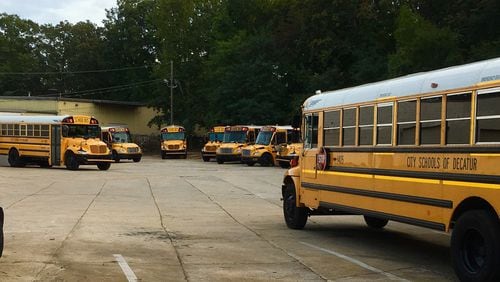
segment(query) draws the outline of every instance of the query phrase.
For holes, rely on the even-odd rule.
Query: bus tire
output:
[[[161,157],[162,159],[166,159],[167,157],[166,153],[162,151],[161,153]]]
[[[141,161],[141,157],[136,157],[138,158],[133,158],[133,162],[140,162]]]
[[[260,165],[263,166],[273,166],[273,159],[272,155],[268,153],[264,153],[261,157],[259,161]]]
[[[222,164],[225,162],[221,159],[217,159],[219,158],[216,159],[218,164]]]
[[[78,160],[77,159],[73,152],[69,151],[65,154],[65,164],[67,169],[72,170],[78,170],[79,166]]]
[[[22,167],[25,165],[21,158],[17,149],[13,148],[11,149],[10,150],[8,156],[8,161],[10,166],[13,167]]]
[[[108,170],[110,168],[111,164],[112,163],[106,162],[101,162],[103,163],[98,163],[97,166],[99,170]]]
[[[203,161],[205,162],[209,162],[210,161],[210,157],[202,156]]]
[[[500,225],[498,217],[485,210],[472,210],[465,213],[459,217],[455,225],[452,233],[450,245],[452,264],[456,274],[461,281],[500,281]]]
[[[255,165],[255,162],[251,161],[247,161],[249,162],[246,162],[247,166],[251,166],[250,167]]]
[[[376,229],[380,229],[386,226],[388,222],[388,220],[387,219],[383,219],[370,216],[364,215],[364,219],[366,224],[370,227]]]
[[[112,152],[112,158],[116,163],[120,162],[120,157],[119,157],[117,152],[114,150]]]
[[[307,222],[308,217],[309,213],[309,209],[305,207],[296,207],[296,193],[295,188],[293,183],[290,182],[286,184],[286,187],[283,192],[283,212],[285,221],[287,226],[292,229],[303,229]]]

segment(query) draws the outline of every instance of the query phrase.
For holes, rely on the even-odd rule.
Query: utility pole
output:
[[[174,86],[173,79],[173,62],[171,59],[170,64],[170,124],[173,125],[173,90]]]

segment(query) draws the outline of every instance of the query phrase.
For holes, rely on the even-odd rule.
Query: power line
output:
[[[127,84],[108,87],[99,88],[79,91],[70,92],[66,93],[56,93],[36,95],[36,97],[53,96],[66,96],[64,97],[73,96],[84,96],[98,94],[106,93],[124,90],[139,87],[145,86],[162,81],[162,79],[153,79],[155,80],[144,81]]]
[[[132,67],[115,68],[111,69],[91,70],[79,71],[71,71],[49,72],[0,72],[0,75],[57,75],[78,74],[97,73],[112,72],[129,70],[138,69],[146,69],[149,67],[145,65],[144,66]]]

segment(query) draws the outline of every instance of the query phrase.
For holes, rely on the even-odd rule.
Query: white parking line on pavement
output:
[[[315,249],[318,250],[331,254],[340,258],[348,261],[361,267],[376,273],[382,274],[391,280],[400,281],[407,281],[409,282],[409,280],[404,279],[392,274],[376,268],[369,265],[360,261],[350,257],[337,252],[320,247],[304,242],[299,242],[302,244]]]
[[[129,282],[134,282],[138,281],[138,280],[135,274],[129,266],[124,258],[121,254],[113,254],[113,255],[121,268],[126,277]]]

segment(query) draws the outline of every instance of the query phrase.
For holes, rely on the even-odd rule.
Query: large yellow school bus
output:
[[[241,162],[241,151],[242,147],[246,146],[254,143],[261,127],[262,126],[244,125],[237,125],[235,126],[226,126],[224,134],[223,141],[220,146],[216,151],[216,159],[218,164],[222,164],[227,161],[236,161]]]
[[[225,126],[215,126],[211,128],[211,129],[208,133],[207,140],[206,144],[204,146],[201,151],[201,154],[203,161],[207,162],[211,159],[216,157],[216,150],[219,148],[224,136]]]
[[[186,132],[184,126],[174,125],[170,125],[165,127],[161,128],[160,132],[161,146],[161,155],[162,159],[166,159],[169,156],[179,156],[183,158],[187,158],[187,147]]]
[[[142,151],[140,147],[136,144],[132,142],[132,138],[128,127],[119,125],[113,125],[111,126],[105,126],[101,127],[102,140],[110,147],[112,154],[112,158],[115,162],[119,162],[123,159],[133,160],[135,162],[139,162],[142,157]]]
[[[276,161],[280,167],[285,168],[290,168],[290,161],[294,160],[298,161],[299,155],[302,149],[303,145],[302,141],[301,143],[300,133],[301,135],[300,128],[293,128],[293,130],[288,132],[287,140],[287,144],[279,146],[276,157]]]
[[[258,162],[261,166],[273,166],[276,158],[277,152],[280,146],[286,146],[290,133],[295,130],[290,126],[263,126],[260,131],[254,144],[249,145],[242,148],[241,161],[249,166],[252,166]]]
[[[109,169],[112,161],[110,151],[105,143],[100,140],[101,134],[98,121],[94,117],[82,115],[64,116],[20,116],[0,116],[0,154],[7,155],[9,164],[13,167],[21,167],[27,164],[35,164],[45,167],[64,165],[71,170],[77,170],[80,165],[96,165],[101,170]]]
[[[452,264],[459,279],[466,281],[500,281],[500,60],[498,58],[470,64],[417,74],[346,89],[317,94],[307,99],[303,105],[304,148],[300,156],[299,166],[290,169],[285,176],[282,190],[284,219],[289,228],[300,229],[305,226],[308,216],[320,214],[362,214],[368,226],[381,229],[391,220],[452,233],[451,240],[451,252]]]

